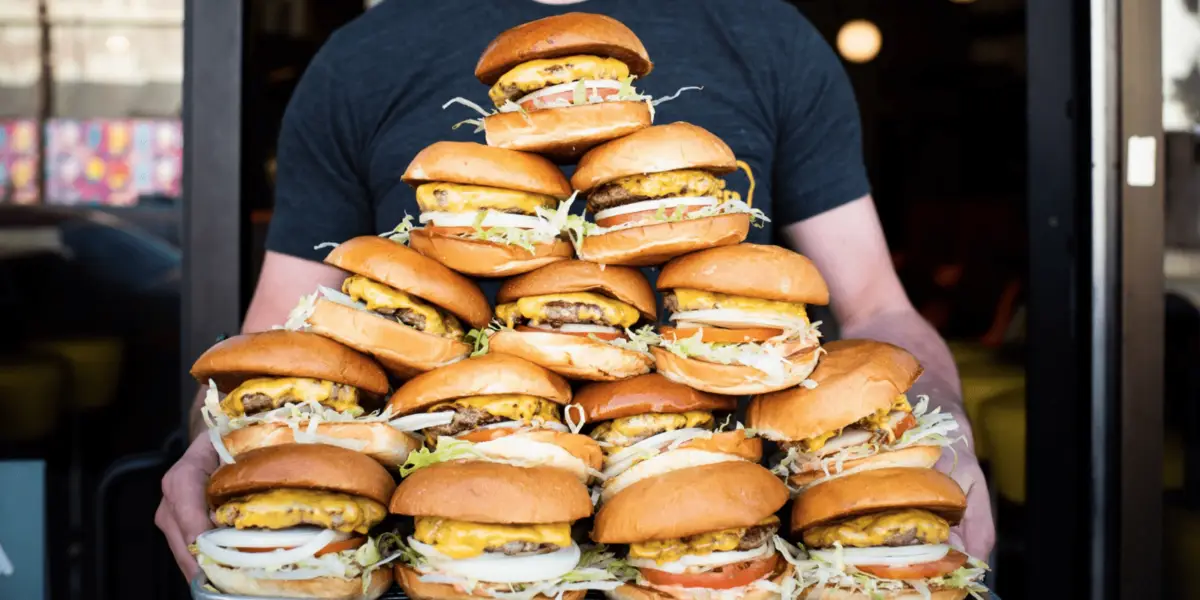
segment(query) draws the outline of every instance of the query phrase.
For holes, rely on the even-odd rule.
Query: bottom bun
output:
[[[469,593],[460,590],[452,584],[434,583],[420,581],[418,572],[406,566],[395,566],[395,578],[397,582],[411,600],[451,600],[485,598],[491,597],[484,591],[489,585],[481,583],[473,592]],[[582,600],[586,592],[581,590],[565,592],[561,597],[562,600]],[[549,597],[543,594],[534,596],[534,600],[548,599]],[[498,588],[508,591],[506,584],[493,584]]]
[[[432,234],[423,229],[416,229],[410,232],[410,247],[424,255],[438,261],[447,267],[462,274],[479,277],[506,277],[526,273],[551,263],[571,258],[573,254],[572,244],[559,238],[550,243],[536,244],[533,253],[521,247],[436,233]]]
[[[307,320],[311,331],[372,356],[391,374],[402,379],[407,379],[419,374],[457,361],[467,356],[472,351],[472,346],[460,341],[425,333],[376,314],[319,298]]]
[[[226,594],[249,596],[284,598],[307,598],[337,600],[374,600],[380,598],[391,586],[393,579],[391,570],[383,567],[371,573],[367,588],[364,592],[361,578],[318,577],[314,579],[294,580],[267,579],[250,577],[240,570],[213,564],[206,564],[202,568],[211,585]]]
[[[940,446],[913,446],[903,449],[875,454],[867,457],[844,461],[840,474],[877,469],[897,467],[932,468],[941,456],[942,450]],[[806,488],[838,475],[827,476],[816,462],[804,467],[806,471],[788,476],[788,483],[794,488]]]
[[[366,442],[365,447],[358,451],[366,454],[390,469],[395,469],[404,463],[410,452],[421,446],[421,441],[382,422],[370,423],[319,423],[316,434],[351,441]],[[234,457],[257,448],[294,443],[294,432],[287,425],[275,423],[265,423],[237,429],[223,437],[223,442]]]
[[[909,589],[901,591],[886,592],[873,596],[864,593],[837,588],[828,587],[824,588],[817,588],[813,587],[801,592],[798,598],[804,600],[922,600],[922,595],[915,590]],[[930,600],[962,600],[968,596],[967,590],[955,589],[931,589]]]
[[[820,349],[790,357],[791,366],[781,381],[765,381],[765,374],[752,367],[740,365],[726,365],[679,357],[670,351],[657,347],[652,349],[657,371],[671,380],[706,392],[729,395],[755,395],[790,388],[804,381],[816,366],[821,353]]]
[[[750,215],[742,213],[656,224],[619,230],[609,233],[583,238],[580,249],[580,259],[605,264],[632,266],[647,266],[660,265],[677,256],[702,249],[737,244],[745,239],[749,231]]]
[[[597,340],[562,333],[503,330],[492,335],[489,341],[489,351],[518,356],[568,378],[598,381],[610,381],[624,379],[649,372],[654,361],[648,356],[637,351],[623,349]]]
[[[685,593],[670,593],[650,587],[629,584],[618,587],[614,590],[605,592],[606,596],[614,600],[684,600],[690,596]],[[744,594],[736,598],[736,600],[776,600],[781,596],[778,592],[757,588],[749,587]],[[772,578],[771,582],[779,584],[792,575],[794,569],[790,564],[781,560],[787,567]],[[731,598],[722,597],[722,600],[735,600]],[[695,596],[707,596],[707,594],[698,594]]]

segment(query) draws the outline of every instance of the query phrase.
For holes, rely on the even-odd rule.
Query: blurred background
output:
[[[1004,598],[1041,597],[1041,585],[1079,591],[1069,597],[1139,597],[1137,588],[1108,584],[1133,572],[1156,582],[1164,598],[1200,597],[1189,575],[1200,562],[1200,14],[1196,0],[908,0],[795,0],[798,7],[840,52],[857,93],[862,115],[867,166],[897,268],[917,308],[950,340],[963,380],[964,395],[995,498],[999,533],[995,589]],[[0,0],[0,320],[0,544],[18,567],[13,577],[0,576],[0,598],[181,598],[187,591],[152,520],[161,476],[181,450],[182,398],[192,398],[183,368],[221,332],[232,332],[253,286],[271,213],[274,145],[284,107],[309,60],[331,32],[374,4],[337,0],[129,0]],[[1149,193],[1120,182],[1121,135],[1097,143],[1097,124],[1128,130],[1133,109],[1159,120]],[[1120,102],[1132,78],[1105,90],[1094,74],[1115,65],[1161,87],[1150,102]],[[1105,144],[1116,173],[1108,183],[1087,170]],[[1140,355],[1114,342],[1124,332],[1142,333]],[[1096,35],[1130,35],[1152,31],[1112,50]],[[1106,11],[1114,28],[1105,34],[1088,19]],[[1128,537],[1142,531],[1157,547],[1148,554]],[[1156,261],[1148,271],[1131,262],[1134,255]],[[1133,29],[1137,14],[1162,17]],[[1117,189],[1117,197],[1096,203],[1102,189]],[[1135,475],[1153,486],[1128,490]],[[1152,193],[1136,210],[1128,201]]]

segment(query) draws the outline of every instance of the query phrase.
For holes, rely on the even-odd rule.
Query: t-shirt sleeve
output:
[[[303,75],[288,105],[282,123],[277,153],[275,201],[266,241],[268,250],[316,261],[322,260],[329,249],[318,250],[313,247],[326,242],[341,242],[356,236],[373,233],[373,203],[363,175],[363,144],[359,138],[347,89],[319,53]]]
[[[862,154],[861,127],[857,104],[848,78],[832,48],[806,19],[797,15],[797,24],[788,28],[791,38],[784,47],[791,49],[781,54],[780,72],[787,75],[780,80],[778,103],[780,116],[773,181],[775,203],[773,211],[776,225],[787,225],[816,215],[868,194],[870,189]]]

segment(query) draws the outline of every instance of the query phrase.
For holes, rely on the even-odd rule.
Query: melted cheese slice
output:
[[[724,552],[736,550],[748,528],[734,528],[709,533],[705,533],[681,539],[655,540],[630,544],[628,558],[649,559],[655,560],[658,565],[678,560],[686,555],[705,555],[715,552]],[[766,525],[778,523],[778,517],[773,515],[761,521],[757,525]]]
[[[806,545],[819,548],[826,548],[838,543],[850,547],[872,547],[886,545],[891,539],[893,544],[900,542],[904,545],[915,544],[944,544],[949,538],[949,525],[946,520],[928,511],[917,509],[904,509],[860,516],[840,523],[817,526],[804,531],[803,540]],[[908,540],[911,535],[916,541]]]
[[[535,215],[538,207],[552,209],[557,206],[558,200],[550,196],[515,190],[450,183],[434,182],[420,185],[416,191],[416,199],[422,212],[447,212],[456,213],[480,211],[490,209],[502,212],[513,212],[526,215]]]
[[[257,412],[277,408],[288,402],[298,403],[311,401],[319,403],[338,411],[353,410],[359,406],[359,389],[350,386],[336,384],[329,381],[298,377],[296,378],[258,378],[247,380],[228,394],[220,403],[223,410],[228,416],[233,417],[244,415],[248,398],[253,395],[262,394],[272,399],[271,405],[266,407],[255,407]]]
[[[630,440],[664,432],[696,427],[711,428],[715,422],[712,413],[704,411],[689,411],[682,413],[649,413],[624,417],[601,423],[592,431],[591,436],[596,439],[608,442],[614,445],[603,447],[608,452],[620,451]]]
[[[901,412],[912,413],[912,408],[907,399],[907,395],[901,394],[895,398],[892,405],[887,408],[881,409],[870,415],[861,419],[849,427],[857,427],[871,431],[887,431],[889,441],[894,441],[890,419],[890,415],[895,412]],[[797,442],[803,451],[809,453],[816,452],[822,449],[829,440],[841,434],[844,427]]]
[[[500,77],[489,91],[489,96],[498,108],[509,99],[514,99],[542,88],[580,80],[622,80],[630,75],[629,67],[620,60],[587,55],[577,55],[558,58],[533,60],[518,65]]]
[[[459,398],[452,401],[439,403],[431,407],[428,412],[436,412],[453,407],[468,407],[483,410],[493,415],[516,421],[530,422],[535,418],[548,422],[561,422],[559,405],[542,398],[530,395],[510,394],[476,396]]]
[[[365,304],[369,310],[376,311],[381,309],[396,310],[410,310],[424,318],[424,326],[421,330],[429,334],[458,339],[464,335],[461,324],[454,316],[443,312],[436,307],[391,287],[359,275],[355,275],[348,278],[343,282],[342,291],[353,299]]]
[[[674,293],[677,301],[677,312],[714,309],[733,309],[757,312],[771,312],[800,318],[807,322],[808,318],[805,304],[744,297],[711,292],[688,289],[675,289]]]
[[[480,555],[488,549],[497,549],[508,543],[519,542],[534,544],[548,544],[562,548],[571,545],[571,523],[524,525],[482,524],[431,517],[416,517],[414,539],[433,546],[440,552],[454,559],[465,559]]]
[[[514,303],[502,304],[496,307],[496,316],[511,328],[518,318],[525,318],[535,325],[548,321],[546,305],[553,302],[575,303],[580,304],[578,322],[602,322],[613,326],[630,327],[640,319],[640,314],[634,307],[614,299],[591,292],[577,292],[573,293],[551,294],[521,298]]]
[[[382,520],[388,514],[383,505],[369,499],[344,494],[311,490],[287,489],[276,489],[265,492],[253,494],[227,502],[214,511],[213,520],[218,525],[241,529],[252,528],[279,529],[305,525],[311,525],[343,532],[367,533],[368,529]]]
[[[723,197],[726,181],[706,171],[687,169],[656,173],[632,175],[615,180],[609,185],[619,186],[634,196],[647,198],[713,196],[718,198]]]

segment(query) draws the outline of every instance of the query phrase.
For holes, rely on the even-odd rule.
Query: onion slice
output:
[[[594,219],[602,220],[610,217],[649,211],[655,211],[662,207],[667,209],[677,206],[714,206],[720,203],[717,198],[710,196],[695,196],[693,197],[672,197],[643,201],[605,209],[594,213]]]
[[[408,542],[411,547],[425,557],[430,567],[443,574],[492,583],[523,583],[556,579],[575,569],[581,557],[580,547],[574,543],[551,553],[509,556],[502,553],[486,553],[466,559],[450,559],[436,549],[409,536]]]
[[[574,324],[566,323],[556,328],[548,325],[527,325],[530,327],[551,332],[574,333],[624,333],[621,329],[616,327],[588,324]]]
[[[324,530],[305,543],[295,548],[270,552],[241,552],[220,547],[202,534],[195,540],[199,551],[220,564],[240,568],[277,568],[313,557],[315,553],[336,539],[339,532],[332,530]]]
[[[443,411],[432,413],[421,413],[409,415],[392,420],[388,424],[399,431],[404,432],[411,432],[426,428],[450,424],[453,420],[455,413],[454,411]]]
[[[894,567],[913,565],[937,561],[945,557],[950,552],[950,546],[942,544],[893,547],[845,548],[840,550],[841,562],[846,565],[874,565]],[[839,551],[827,549],[819,550],[809,549],[811,556],[836,565]]]
[[[652,559],[628,559],[628,563],[632,566],[657,570],[675,574],[680,574],[693,567],[714,567],[738,563],[761,558],[771,555],[776,551],[774,545],[770,543],[766,543],[759,547],[745,551],[714,552],[703,555],[686,555],[676,561],[660,564]]]
[[[577,87],[579,82],[575,81],[546,87],[523,96],[513,102],[518,105],[544,97],[570,91],[574,91]],[[622,85],[621,81],[611,80],[583,80],[584,85],[586,90],[590,90],[602,88],[617,89],[621,89]]]
[[[658,454],[664,448],[676,442],[680,443],[695,438],[705,436],[712,432],[701,428],[687,428],[659,433],[613,453],[605,462],[604,477],[609,478],[614,477],[632,466],[637,459],[644,458]]]
[[[808,328],[808,323],[802,319],[794,317],[787,317],[776,313],[749,311],[734,309],[706,309],[704,310],[684,311],[673,313],[670,317],[671,321],[730,328],[747,327],[762,327],[781,328],[785,330],[802,330]]]
[[[531,229],[539,227],[542,222],[539,217],[504,213],[488,210],[480,223],[479,218],[479,212],[454,213],[444,212],[425,212],[420,215],[419,220],[422,224],[431,223],[436,226],[453,227],[471,227],[479,223],[481,227],[513,227]]]
[[[327,530],[315,527],[294,527],[289,529],[273,530],[221,528],[208,531],[200,536],[218,546],[228,548],[285,548],[303,545]],[[334,541],[341,541],[349,538],[351,534],[339,534]]]

